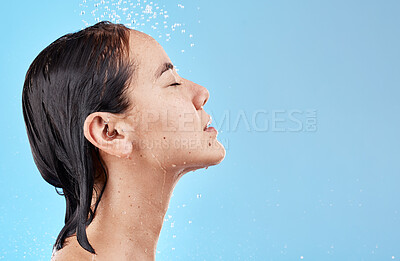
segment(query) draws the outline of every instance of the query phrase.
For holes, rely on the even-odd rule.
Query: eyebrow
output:
[[[167,62],[163,64],[157,69],[155,76],[155,79],[159,78],[163,73],[170,69],[173,69],[174,67],[172,63],[168,62]]]

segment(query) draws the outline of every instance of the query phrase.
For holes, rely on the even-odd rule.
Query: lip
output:
[[[212,118],[209,114],[208,117],[208,121],[206,125],[204,126],[203,131],[205,131],[210,127],[208,127],[212,122]]]
[[[209,127],[205,128],[205,131],[208,132],[213,132],[218,133],[218,131],[213,127]]]
[[[208,117],[208,121],[206,125],[204,126],[203,131],[207,132],[212,133],[218,134],[218,132],[214,127],[210,126],[209,126],[212,122],[212,118],[209,114]]]

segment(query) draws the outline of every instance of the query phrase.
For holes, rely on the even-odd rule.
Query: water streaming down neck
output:
[[[160,203],[162,204],[163,203],[164,195],[164,190],[166,179],[167,172],[165,168],[166,167],[163,167],[161,163],[155,155],[151,152],[152,157],[153,157],[158,164],[161,170],[162,168],[163,172],[163,182],[161,194],[161,199]]]

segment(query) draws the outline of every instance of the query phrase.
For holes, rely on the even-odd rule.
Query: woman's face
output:
[[[209,98],[209,93],[207,89],[189,80],[180,77],[173,66],[171,61],[161,46],[152,37],[131,29],[130,38],[130,56],[134,64],[134,69],[128,95],[133,107],[127,114],[128,130],[124,130],[133,146],[132,152],[150,160],[154,160],[165,169],[177,168],[191,170],[221,163],[225,155],[225,149],[217,140],[217,131],[212,128],[205,129],[210,122],[210,116],[204,111],[203,106]]]

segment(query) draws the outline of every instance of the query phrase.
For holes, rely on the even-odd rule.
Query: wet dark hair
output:
[[[102,162],[99,154],[99,150],[84,137],[83,127],[86,117],[93,112],[99,112],[122,113],[129,109],[131,105],[126,94],[133,71],[133,66],[129,60],[129,29],[123,25],[106,22],[101,22],[77,32],[62,36],[47,47],[34,59],[27,72],[23,88],[22,97],[23,114],[27,133],[34,161],[42,177],[56,189],[57,193],[64,196],[66,201],[65,223],[56,240],[53,249],[58,250],[62,248],[66,238],[76,233],[77,239],[80,245],[89,252],[95,253],[87,238],[86,229],[93,219],[107,183],[107,176],[106,167]],[[92,211],[91,204],[94,185],[98,173],[102,174],[105,181],[100,193],[96,192],[96,203]],[[63,189],[61,193],[57,188]]]

